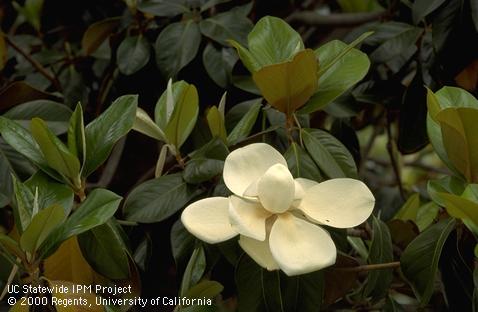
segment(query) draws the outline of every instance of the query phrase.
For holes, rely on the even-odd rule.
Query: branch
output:
[[[352,267],[344,267],[334,268],[334,270],[345,272],[349,272],[353,273],[360,272],[375,270],[385,269],[392,268],[396,268],[400,267],[400,263],[398,260],[397,262],[393,262],[377,264],[364,265]]]
[[[361,13],[338,13],[326,15],[321,14],[315,11],[302,11],[293,13],[286,19],[288,23],[289,22],[297,21],[306,24],[310,25],[333,26],[353,26],[362,24],[376,20],[378,20],[387,14],[387,11],[381,11]]]
[[[28,53],[24,51],[17,45],[7,36],[4,36],[6,43],[19,53],[41,74],[50,81],[57,90],[61,91],[62,89],[60,84],[58,80],[46,70],[44,66],[37,61],[31,57]]]

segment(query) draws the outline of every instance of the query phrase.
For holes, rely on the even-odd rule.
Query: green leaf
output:
[[[33,217],[29,225],[25,230],[22,235],[20,240],[20,244],[23,250],[28,251],[26,252],[34,253],[37,249],[54,229],[65,221],[66,217],[63,207],[57,205],[53,205],[40,211]]]
[[[468,182],[478,182],[478,136],[475,134],[478,133],[478,126],[476,122],[478,119],[478,109],[472,108],[460,107],[458,108],[447,108],[439,112],[436,116],[441,128],[442,138],[443,144],[447,153],[448,158],[456,169],[466,178]]]
[[[417,0],[413,3],[412,10],[412,15],[414,23],[417,24],[425,17],[431,13],[435,10],[445,2],[445,0]]]
[[[107,222],[114,214],[118,208],[121,201],[122,197],[108,190],[98,188],[89,193],[86,199],[65,222],[50,235],[40,248],[41,251],[40,258],[44,258],[49,255],[64,241],[73,236],[78,235]]]
[[[30,190],[32,194],[38,191],[38,205],[40,210],[53,205],[59,205],[65,210],[65,215],[69,215],[69,214],[72,209],[73,205],[74,195],[72,189],[66,185],[62,183],[57,183],[47,176],[40,171],[36,173],[25,182],[25,184]]]
[[[15,106],[5,113],[3,116],[17,122],[26,129],[30,128],[30,120],[35,117],[39,117],[47,122],[49,128],[56,134],[61,134],[65,132],[68,126],[68,121],[72,113],[72,112],[66,105],[48,100],[34,100]]]
[[[249,50],[255,58],[261,68],[265,66],[289,61],[300,51],[304,49],[304,45],[300,36],[296,31],[283,20],[279,18],[270,16],[267,16],[260,19],[249,34],[248,39]]]
[[[300,113],[310,113],[318,110],[324,107],[346,91],[362,79],[367,73],[370,66],[370,62],[366,54],[357,49],[353,48],[353,43],[348,45],[338,40],[334,40],[323,45],[314,52],[319,61],[320,66],[319,69],[321,73],[319,74],[318,87],[317,91],[305,106],[301,109]],[[358,39],[362,40],[367,33]]]
[[[220,49],[216,49],[212,43],[208,43],[203,51],[202,58],[204,66],[210,78],[219,86],[225,89],[229,83],[230,85],[232,78],[232,71],[234,66],[238,59],[237,55],[232,49],[223,47]]]
[[[304,178],[319,182],[323,180],[319,169],[313,160],[307,152],[307,151],[297,144],[294,141],[286,152],[284,156],[287,161],[288,167],[292,174],[296,178]]]
[[[392,262],[393,258],[392,240],[387,225],[373,215],[373,235],[370,247],[369,256],[368,260],[370,264],[376,264]],[[369,272],[368,276],[368,280],[365,286],[364,291],[365,296],[371,296],[376,299],[384,297],[388,292],[389,286],[393,278],[393,273],[392,269],[386,269],[382,270],[374,270]]]
[[[82,105],[78,103],[71,117],[69,123],[68,132],[68,141],[67,139],[68,148],[74,156],[75,155],[79,159],[83,168],[86,158],[86,145],[85,130]]]
[[[16,227],[20,234],[23,233],[30,223],[33,216],[34,193],[26,186],[22,182],[18,180],[14,176],[13,183],[15,199],[15,203],[13,206],[13,212],[15,220]]]
[[[37,142],[49,166],[57,171],[63,176],[69,179],[69,183],[75,187],[80,187],[80,180],[79,176],[80,170],[80,164],[78,158],[70,152],[70,151],[48,128],[44,121],[38,118],[33,118],[31,122],[31,129],[32,135]]]
[[[212,106],[207,112],[206,117],[209,128],[213,137],[217,137],[221,139],[225,142],[227,141],[227,135],[225,126],[224,115],[220,113],[217,107],[216,106]]]
[[[213,177],[221,175],[223,170],[224,162],[225,161],[214,159],[200,158],[196,158],[189,161],[186,166],[183,172],[183,177],[185,181],[192,184],[196,184],[207,181],[213,178]]]
[[[447,238],[455,226],[455,219],[447,219],[431,226],[412,241],[404,251],[400,259],[401,265],[401,270],[410,283],[415,294],[420,301],[422,307],[427,304],[433,293],[438,264],[443,246]]]
[[[389,35],[381,41],[379,47],[370,54],[370,58],[373,62],[380,63],[384,63],[390,60],[396,56],[404,53],[411,47],[409,46],[414,46],[416,42],[422,33],[424,29],[419,28],[409,25],[404,24],[404,27],[399,32],[389,33]]]
[[[261,106],[262,99],[256,99],[251,102],[248,110],[237,123],[229,134],[227,138],[227,142],[229,146],[234,145],[238,143],[247,138],[251,131],[256,121],[262,105]],[[231,116],[229,113],[229,118]]]
[[[418,210],[420,206],[420,195],[419,193],[415,193],[409,197],[405,203],[400,209],[397,213],[394,218],[397,219],[405,221],[409,220],[414,221],[416,221]]]
[[[215,281],[204,280],[195,285],[188,290],[185,295],[189,298],[208,298],[212,299],[214,298],[221,293],[224,288],[221,284]]]
[[[465,190],[465,186],[463,181],[455,177],[451,176],[447,176],[437,180],[429,180],[427,185],[427,189],[428,193],[434,202],[441,206],[445,206],[445,201],[441,198],[440,193],[449,193],[457,195],[461,195]]]
[[[110,17],[94,23],[89,26],[83,35],[81,43],[82,49],[85,55],[90,55],[95,52],[108,37],[117,29],[120,24],[121,17]]]
[[[94,270],[102,275],[114,280],[127,279],[129,276],[129,264],[127,251],[127,247],[123,239],[124,234],[120,226],[112,218],[105,223],[83,233],[78,236],[78,242],[83,255]]]
[[[136,118],[132,128],[137,131],[159,141],[166,141],[164,133],[158,126],[149,116],[146,111],[138,107],[136,113]]]
[[[201,191],[188,186],[183,180],[181,174],[174,174],[160,177],[146,182],[135,188],[128,196],[123,207],[123,214],[127,220],[145,223],[152,223],[162,221],[180,210],[188,202]]]
[[[43,156],[37,144],[29,132],[22,127],[17,123],[1,116],[0,117],[0,133],[2,134],[2,138],[18,152],[24,156],[40,168],[51,176],[61,181],[61,179],[57,173],[54,170],[50,169]]]
[[[13,192],[13,185],[12,174],[14,174],[14,170],[9,160],[6,156],[2,149],[0,147],[0,181],[3,181],[0,185],[0,208],[5,206],[10,203]]]
[[[353,178],[357,177],[357,169],[353,157],[343,144],[327,132],[317,129],[303,129],[301,131],[305,146],[309,154],[321,170],[330,178],[338,178],[349,177]]]
[[[178,151],[192,131],[198,117],[199,107],[198,100],[199,102],[198,94],[195,86],[189,83],[178,97],[174,97],[174,110],[168,123],[164,131],[164,132],[169,144],[173,145]]]
[[[181,286],[179,294],[184,297],[191,288],[193,286],[197,284],[203,275],[205,271],[206,267],[206,259],[203,247],[199,246],[194,249],[192,254],[182,278]]]
[[[137,7],[141,12],[150,14],[155,16],[162,17],[173,17],[177,15],[190,12],[189,8],[186,4],[186,0],[148,0],[138,3]]]
[[[171,241],[172,253],[175,261],[178,268],[182,267],[182,264],[188,260],[188,257],[194,248],[194,245],[196,240],[194,236],[190,234],[188,230],[185,228],[180,219],[174,223],[174,224],[171,230],[170,241]]]
[[[468,220],[472,222],[476,225],[478,225],[478,203],[469,199],[459,196],[453,194],[445,193],[439,193],[438,195],[444,203],[444,205],[449,215],[455,218],[458,218],[467,221]]]
[[[163,30],[158,37],[155,44],[156,58],[157,65],[165,77],[170,78],[175,78],[181,69],[193,60],[197,53],[201,40],[201,36],[198,24],[192,20],[188,20],[183,22],[178,22],[170,24],[165,28]]]
[[[118,48],[117,55],[117,61],[118,67],[121,73],[125,75],[131,75],[135,73],[141,69],[149,62],[150,56],[150,48],[149,43],[145,37],[141,35],[136,36],[126,37],[121,43]]]
[[[86,177],[98,168],[108,157],[115,143],[121,138],[129,132],[133,125],[135,118],[137,103],[137,95],[126,95],[120,97],[113,102],[109,108],[89,124],[85,127],[86,147],[86,160],[82,174]]]
[[[417,213],[416,220],[415,224],[416,223],[420,231],[421,232],[425,230],[428,226],[430,226],[438,215],[440,208],[438,205],[433,202],[428,202],[420,207]]]
[[[245,10],[241,7],[235,7],[230,10],[213,16],[203,20],[199,24],[201,33],[210,38],[225,46],[229,45],[227,41],[232,39],[243,45],[246,45],[246,39],[253,26],[252,22],[247,17],[244,13],[250,10]],[[252,2],[245,5],[245,7],[251,7]]]
[[[204,158],[211,159],[215,159],[224,161],[230,152],[227,147],[222,140],[213,137],[213,139],[201,147],[189,154],[190,159],[200,159]]]

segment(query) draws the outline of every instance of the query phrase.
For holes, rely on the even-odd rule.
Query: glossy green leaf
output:
[[[394,57],[403,53],[412,46],[414,45],[423,31],[423,29],[408,25],[402,29],[398,32],[394,33],[389,33],[389,35],[381,41],[379,46],[370,55],[371,60],[377,63],[384,63],[390,60]]]
[[[400,209],[395,216],[395,218],[401,220],[405,221],[407,220],[416,221],[417,214],[420,207],[420,195],[419,193],[415,193],[409,197],[405,203]]]
[[[138,107],[136,113],[136,117],[132,129],[146,135],[159,141],[166,141],[164,133],[158,126],[149,116],[146,111]]]
[[[70,211],[72,210],[73,206],[74,195],[72,189],[63,183],[59,183],[53,180],[44,174],[40,170],[26,181],[25,180],[25,185],[29,188],[32,194],[38,191],[38,203],[39,209],[43,209],[50,206],[54,205],[58,205],[62,207],[65,211],[65,215],[69,215]]]
[[[400,259],[401,265],[401,270],[410,283],[415,294],[419,299],[422,306],[427,304],[434,290],[435,279],[438,268],[438,264],[444,243],[451,232],[454,228],[455,224],[455,219],[447,219],[431,226],[411,242],[404,251]]]
[[[284,156],[287,161],[288,167],[292,174],[296,178],[304,178],[319,182],[323,180],[319,169],[311,157],[304,148],[303,148],[293,141],[289,148],[286,152]]]
[[[80,187],[79,172],[80,174],[80,164],[78,158],[70,152],[70,151],[48,128],[46,124],[42,119],[34,118],[31,122],[31,129],[32,135],[38,144],[49,166],[54,169],[62,175],[69,179],[73,186]]]
[[[0,208],[5,206],[10,203],[13,192],[13,184],[12,175],[14,172],[12,165],[0,146],[0,179],[2,182],[0,185]]]
[[[150,56],[150,48],[149,43],[145,37],[141,35],[138,36],[126,37],[121,43],[118,48],[117,55],[117,62],[120,72],[126,75],[131,75],[135,73],[141,69],[149,62]]]
[[[207,181],[213,178],[222,174],[224,163],[224,161],[215,159],[200,158],[196,158],[189,161],[186,166],[183,172],[183,177],[185,181],[192,184],[196,184]]]
[[[156,61],[159,68],[165,77],[170,78],[175,78],[181,69],[193,60],[197,53],[201,40],[201,36],[198,24],[192,20],[187,20],[170,24],[161,32],[156,41],[155,45]]]
[[[236,124],[229,134],[227,138],[228,145],[234,145],[240,142],[246,138],[250,133],[256,121],[262,105],[261,106],[262,99],[256,99],[258,100],[253,100],[250,104],[249,108],[242,117]],[[231,118],[231,114],[229,114],[229,119]]]
[[[317,90],[317,82],[318,78],[317,73],[318,67],[318,63],[313,51],[309,49],[298,52],[290,61],[264,66],[253,74],[253,79],[263,96],[273,107],[289,116],[298,109],[304,105]]]
[[[325,131],[317,129],[303,129],[301,131],[305,146],[309,154],[321,170],[323,172],[330,178],[334,178],[349,177],[353,178],[357,177],[357,170],[354,159],[350,153],[341,142]]]
[[[135,188],[128,196],[123,207],[123,214],[127,220],[145,223],[152,223],[162,221],[178,211],[195,196],[200,192],[189,186],[183,180],[181,174],[174,174],[172,175],[166,175],[146,182]]]
[[[418,0],[413,3],[412,10],[412,14],[414,23],[417,24],[425,17],[431,13],[435,10],[445,2],[445,0]]]
[[[140,2],[137,6],[138,10],[145,13],[160,17],[173,17],[177,15],[189,12],[190,10],[185,0],[148,0]]]
[[[109,221],[90,230],[83,233],[78,236],[78,242],[83,255],[95,271],[113,280],[127,279],[129,276],[129,264],[127,252],[127,247],[123,239],[124,234],[120,226],[111,218]]]
[[[442,138],[443,142],[448,158],[456,169],[470,182],[478,182],[478,136],[475,134],[478,133],[478,126],[476,122],[478,119],[478,109],[472,108],[458,107],[460,108],[447,108],[439,112],[436,116],[441,128]]]
[[[23,250],[28,251],[26,252],[34,253],[37,249],[54,229],[60,225],[66,218],[66,216],[63,207],[57,205],[53,205],[38,212],[32,219],[29,225],[25,230],[22,235],[20,240],[20,244]]]
[[[323,45],[314,52],[318,59],[321,73],[319,76],[317,92],[312,97],[306,105],[301,109],[300,113],[310,113],[318,110],[324,107],[358,82],[367,74],[370,66],[370,62],[366,54],[357,49],[353,48],[353,44],[348,45],[338,40],[334,40]]]
[[[41,252],[40,256],[43,258],[49,255],[64,241],[73,236],[78,235],[107,222],[114,214],[118,208],[121,201],[122,197],[108,190],[97,188],[87,195],[86,200],[81,203],[78,208],[61,226],[54,231],[42,245],[40,248]]]
[[[56,134],[64,133],[68,127],[68,121],[72,113],[72,112],[66,105],[56,102],[48,100],[34,100],[16,106],[7,111],[3,116],[15,121],[28,130],[30,127],[30,120],[35,117],[39,117],[47,122],[49,128]]]
[[[80,160],[82,168],[86,159],[86,145],[85,130],[83,114],[83,110],[81,104],[77,104],[76,108],[71,117],[69,122],[68,133],[68,138],[67,142],[68,148],[72,154],[76,156]]]
[[[440,179],[428,181],[427,188],[428,193],[434,202],[441,206],[445,206],[445,201],[441,198],[440,193],[448,193],[457,195],[461,195],[465,189],[465,185],[463,181],[455,177],[451,176],[447,176]]]
[[[195,285],[189,289],[186,293],[186,297],[191,298],[208,298],[212,299],[214,298],[221,293],[224,288],[221,284],[215,281],[204,280]]]
[[[416,218],[416,222],[415,222],[421,232],[425,230],[427,227],[431,225],[438,215],[440,208],[438,205],[433,202],[428,202],[420,207],[417,213]]]
[[[393,261],[393,252],[391,236],[387,225],[373,215],[373,235],[370,247],[368,261],[372,264],[387,263]],[[393,278],[393,273],[392,269],[385,269],[383,270],[373,270],[368,273],[368,279],[364,289],[365,296],[371,296],[374,298],[381,298],[386,295]]]
[[[137,105],[137,95],[126,95],[120,97],[113,102],[109,108],[89,124],[85,127],[86,147],[86,160],[82,175],[86,177],[98,168],[107,158],[116,142],[130,131],[134,123]]]
[[[478,202],[456,195],[447,193],[440,193],[438,194],[443,202],[448,214],[455,218],[461,219],[465,221],[469,220],[478,226]]]
[[[199,24],[201,33],[223,45],[228,46],[228,40],[234,40],[245,46],[246,43],[246,39],[253,26],[252,22],[247,18],[247,14],[252,6],[252,2],[245,5],[249,10],[245,10],[241,7],[235,7],[228,11],[213,16],[203,20]]]
[[[175,261],[178,268],[181,267],[183,263],[186,263],[190,254],[194,249],[195,237],[189,233],[189,231],[185,228],[180,219],[174,223],[172,228],[170,237],[172,253]]]
[[[29,188],[20,181],[15,178],[13,180],[13,185],[15,201],[13,207],[13,212],[15,220],[15,223],[20,234],[23,233],[30,223],[33,216],[33,212],[34,194]]]

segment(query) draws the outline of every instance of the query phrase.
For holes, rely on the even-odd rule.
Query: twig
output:
[[[50,81],[57,90],[61,91],[62,89],[60,84],[58,80],[45,69],[42,64],[41,64],[30,56],[27,52],[24,51],[9,38],[8,36],[4,36],[6,43],[19,53],[41,74]]]
[[[347,234],[347,236],[359,237],[364,239],[368,239],[370,238],[367,232],[367,231],[360,229],[353,229],[351,228],[346,230]]]
[[[406,198],[405,193],[402,182],[400,173],[400,169],[398,165],[397,160],[395,157],[393,145],[394,144],[392,135],[391,126],[391,119],[390,112],[388,112],[387,115],[387,123],[386,127],[388,139],[387,144],[387,149],[395,176],[399,191],[402,198],[404,201]]]
[[[334,270],[345,272],[362,272],[367,271],[384,269],[391,268],[396,268],[400,267],[400,263],[401,262],[398,261],[394,262],[385,263],[377,264],[363,265],[352,267],[344,267],[334,268]]]
[[[388,13],[387,11],[383,11],[360,13],[341,13],[331,14],[327,15],[321,14],[315,11],[301,11],[292,13],[287,19],[288,22],[298,21],[309,25],[332,26],[353,26],[363,24],[372,21],[380,19]]]

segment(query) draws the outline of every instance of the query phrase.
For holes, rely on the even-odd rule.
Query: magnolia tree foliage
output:
[[[82,298],[91,311],[140,311],[130,298],[178,297],[168,307],[177,311],[304,311],[365,310],[404,311],[429,310],[474,311],[477,303],[478,167],[478,6],[474,0],[427,1],[278,1],[274,5],[261,1],[197,0],[129,0],[85,5],[74,1],[56,5],[54,1],[26,0],[0,5],[0,16],[5,17],[0,34],[0,258],[0,309],[11,304],[10,311],[80,311],[82,307],[50,301],[53,297],[72,302],[79,299],[75,289],[85,286]],[[46,287],[53,292],[25,294],[26,306],[10,285]],[[107,294],[101,288],[126,286],[128,293]],[[208,306],[187,304],[192,299],[206,300]]]

